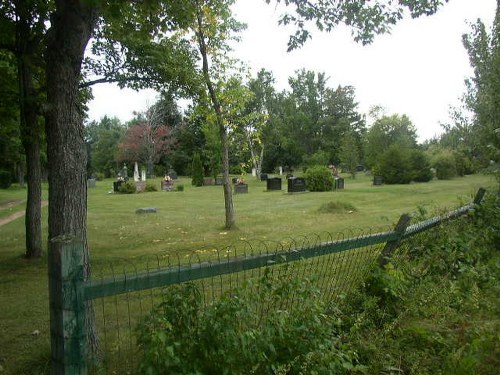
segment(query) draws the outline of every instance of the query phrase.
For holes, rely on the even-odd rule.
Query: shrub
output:
[[[344,344],[336,333],[338,329],[338,319],[332,314],[327,314],[314,283],[308,279],[294,277],[288,266],[276,276],[267,267],[262,278],[232,292],[206,307],[202,306],[202,297],[199,288],[190,283],[167,289],[164,300],[139,326],[138,343],[144,354],[140,363],[139,372],[151,374],[225,374],[346,373],[348,369],[355,369],[354,353]]]
[[[434,177],[431,168],[431,164],[429,159],[423,151],[419,150],[414,150],[411,155],[412,173],[412,180],[418,182],[426,182],[430,181]]]
[[[435,155],[433,161],[433,165],[436,170],[436,175],[438,179],[451,179],[457,175],[456,162],[453,152],[447,150],[443,150]]]
[[[155,184],[147,182],[145,188],[145,192],[153,192],[158,191],[158,190]]]
[[[183,184],[180,184],[176,185],[176,191],[180,191],[178,192],[184,191],[184,186]]]
[[[5,189],[9,188],[11,185],[11,174],[9,171],[1,170],[0,171],[0,188]]]
[[[203,186],[203,176],[204,178],[203,166],[200,155],[199,153],[195,153],[193,156],[192,163],[192,185],[195,186]]]
[[[136,193],[136,186],[134,182],[133,181],[130,181],[123,183],[119,189],[120,193],[127,194],[131,194]]]
[[[97,173],[94,173],[94,176],[97,181],[101,181],[105,178],[104,173],[99,172],[95,172]]]
[[[455,160],[455,164],[456,170],[458,176],[462,176],[473,173],[473,168],[472,163],[468,157],[462,153],[454,150],[453,155]]]
[[[321,166],[315,166],[308,168],[305,174],[306,186],[309,191],[329,191],[333,189],[334,184],[334,180],[331,171],[327,167]]]
[[[378,175],[383,176],[384,183],[389,184],[407,184],[411,182],[412,178],[412,165],[410,157],[410,153],[408,149],[403,148],[398,145],[392,145],[379,157],[379,161],[376,167]]]

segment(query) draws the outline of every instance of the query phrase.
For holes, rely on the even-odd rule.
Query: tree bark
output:
[[[49,172],[49,240],[59,236],[72,235],[80,239],[84,245],[84,275],[86,280],[90,275],[90,262],[87,239],[87,197],[86,154],[82,116],[83,110],[80,97],[79,86],[81,75],[81,65],[86,47],[97,19],[97,13],[91,2],[72,0],[58,0],[51,21],[51,28],[48,33],[46,58],[47,92],[46,125]],[[86,322],[89,353],[97,353],[98,347],[92,304],[88,303],[86,314]]]
[[[27,172],[27,202],[25,218],[25,236],[26,246],[25,257],[30,258],[40,257],[42,253],[41,205],[41,174],[40,145],[41,131],[39,121],[37,100],[34,85],[34,74],[31,59],[34,55],[36,46],[33,45],[28,18],[24,11],[19,9],[18,16],[16,41],[17,45],[17,54],[20,101],[20,124],[22,143],[26,154]]]

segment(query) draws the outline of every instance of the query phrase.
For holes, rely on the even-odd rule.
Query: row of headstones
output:
[[[304,192],[306,191],[306,183],[305,178],[301,177],[295,177],[291,175],[287,175],[287,190],[289,193]],[[261,181],[266,181],[266,185],[267,191],[282,191],[282,179],[279,177],[270,177],[265,174],[261,174]],[[235,184],[234,187],[235,193],[248,193],[248,185],[244,184]],[[340,190],[344,189],[344,179],[341,177],[336,177],[334,187],[336,190]]]
[[[302,178],[290,176],[287,177],[288,183],[288,192],[296,192],[305,191],[305,182]],[[266,174],[261,174],[261,181],[267,181],[267,190],[282,190],[282,180],[278,177],[271,178]],[[344,179],[340,177],[335,177],[335,189],[344,189]],[[373,185],[377,186],[382,185],[383,181],[381,176],[374,176]],[[115,181],[113,184],[113,191],[118,192],[121,185],[124,181]],[[207,182],[207,185],[222,185],[222,178],[218,178],[213,182]],[[92,188],[96,187],[96,179],[88,179],[88,188]],[[162,190],[169,190],[168,185],[162,181]],[[177,175],[175,173],[173,177],[169,175],[173,179],[177,179]],[[236,184],[237,179],[233,177],[233,184]],[[239,190],[242,192],[246,189],[242,186]]]

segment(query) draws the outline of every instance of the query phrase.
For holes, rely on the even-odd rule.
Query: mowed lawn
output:
[[[430,212],[450,209],[471,201],[479,187],[496,187],[495,181],[491,176],[475,175],[443,181],[405,185],[372,186],[370,177],[359,174],[355,180],[346,177],[344,191],[286,194],[286,182],[283,178],[283,191],[266,192],[266,183],[247,176],[250,193],[233,195],[237,229],[229,231],[224,229],[224,204],[222,186],[192,187],[190,178],[182,178],[175,183],[184,185],[184,191],[156,192],[127,195],[110,193],[112,180],[100,181],[88,193],[88,236],[92,266],[95,272],[105,272],[110,265],[125,261],[140,266],[142,257],[166,253],[181,258],[197,250],[220,248],[239,241],[277,241],[314,234],[345,232],[355,228],[372,229],[386,228],[393,225],[402,213],[411,213],[423,208]],[[24,219],[20,218],[0,227],[0,374],[43,373],[48,370],[49,338],[46,243],[42,260],[24,260]],[[7,190],[0,190],[0,219],[25,208],[26,190],[14,187]],[[350,203],[356,209],[350,213],[319,213],[318,208],[330,202]],[[47,238],[47,206],[42,210],[44,238]],[[157,212],[149,214],[136,214],[137,208],[156,208]],[[153,181],[160,188],[160,179]]]

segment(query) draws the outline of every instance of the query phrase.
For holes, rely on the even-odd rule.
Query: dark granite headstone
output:
[[[301,177],[293,177],[288,179],[288,192],[305,192],[306,190],[306,186],[305,179]]]
[[[282,188],[282,182],[281,178],[277,177],[273,177],[275,178],[268,178],[266,183],[267,185],[267,190],[281,190]]]
[[[338,178],[335,178],[335,189],[341,190],[344,189],[344,178],[340,177],[336,177]]]

